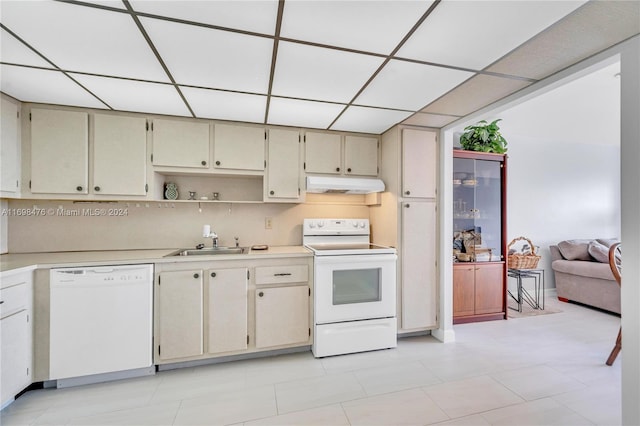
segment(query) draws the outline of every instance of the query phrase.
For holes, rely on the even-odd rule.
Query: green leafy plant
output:
[[[480,121],[474,125],[467,126],[460,138],[460,145],[466,150],[503,154],[507,151],[507,142],[500,132],[497,123],[502,119],[497,119],[489,124],[484,120]]]

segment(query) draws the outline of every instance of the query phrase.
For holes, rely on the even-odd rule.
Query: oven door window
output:
[[[333,270],[333,290],[332,295],[333,305],[340,305],[361,303],[380,302],[382,293],[381,268],[374,268],[372,269],[344,270]]]

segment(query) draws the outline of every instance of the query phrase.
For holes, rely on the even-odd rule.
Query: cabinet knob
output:
[[[410,208],[410,204],[405,204],[405,208]]]
[[[348,172],[350,173],[352,170],[351,168],[348,168],[347,171]]]
[[[222,165],[221,164],[221,163],[219,160],[214,163],[218,166]]]
[[[100,191],[100,187],[99,186],[95,186],[94,189],[97,193],[98,192]]]
[[[410,191],[408,189],[406,192],[405,190],[405,195],[408,195],[406,196],[410,195]]]
[[[340,172],[340,168],[338,166],[336,169],[336,172]]]
[[[82,191],[83,189],[83,187],[81,186],[77,186],[76,189],[78,191]]]
[[[206,166],[207,165],[207,161],[203,161],[205,160],[201,161],[202,166]]]
[[[215,278],[217,274],[214,272],[213,271],[210,275],[212,275],[210,276]]]
[[[260,291],[258,294],[259,297],[263,297],[264,296],[264,292]]]
[[[196,279],[200,278],[199,277],[199,274],[197,273],[196,273],[192,276]]]
[[[275,195],[275,191],[272,190],[268,193],[271,195]]]

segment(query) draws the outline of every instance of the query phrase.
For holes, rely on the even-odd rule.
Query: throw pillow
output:
[[[605,245],[599,242],[599,240],[594,240],[589,243],[588,248],[588,253],[597,261],[601,263],[609,263],[609,248]]]
[[[592,259],[588,251],[589,240],[566,240],[558,243],[558,247],[563,257],[568,260],[584,260],[588,261],[592,260]]]
[[[615,243],[619,242],[621,241],[617,238],[612,238],[604,239],[598,238],[600,239],[596,239],[597,242],[607,247],[608,248]]]

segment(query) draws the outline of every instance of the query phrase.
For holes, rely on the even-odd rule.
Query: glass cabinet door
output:
[[[455,260],[463,262],[475,262],[500,261],[502,254],[501,250],[502,240],[502,196],[501,163],[497,161],[463,158],[453,158],[453,206],[454,250]]]

